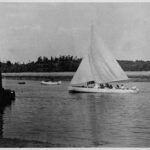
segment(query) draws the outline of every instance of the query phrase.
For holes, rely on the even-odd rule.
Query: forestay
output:
[[[84,84],[90,81],[94,81],[98,83],[103,83],[115,81],[126,80],[129,78],[127,76],[120,66],[116,60],[110,52],[102,40],[103,39],[100,39],[97,33],[94,29],[94,27],[92,27],[91,30],[91,43],[90,50],[86,57],[84,58],[83,59],[74,76],[71,82],[71,85],[82,84]]]

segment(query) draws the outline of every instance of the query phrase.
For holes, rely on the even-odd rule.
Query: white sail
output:
[[[83,59],[74,76],[71,82],[71,84],[81,84],[86,83],[93,80],[93,76],[91,72],[91,67],[89,63],[89,56],[88,55],[84,58]]]
[[[122,69],[118,63],[112,55],[104,43],[99,37],[95,30],[94,30],[92,26],[91,35],[91,45],[89,53],[82,61],[80,65],[71,82],[72,86],[74,84],[81,84],[90,81],[94,81],[98,83],[103,83],[110,82],[114,81],[127,80],[128,78],[125,73]]]

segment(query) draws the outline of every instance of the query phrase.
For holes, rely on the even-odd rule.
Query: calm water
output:
[[[12,89],[16,91],[16,100],[11,106],[6,108],[3,114],[0,118],[0,123],[2,124],[0,133],[3,138],[15,138],[48,142],[55,144],[58,144],[69,147],[76,146],[82,147],[93,146],[132,146],[149,147],[150,145],[150,82],[140,82],[126,83],[126,86],[136,85],[140,90],[140,94],[82,94],[69,94],[67,90],[69,82],[63,82],[62,85],[56,86],[48,86],[40,85],[40,81],[26,81],[26,85],[19,85],[17,80],[3,80],[4,87]]]
[[[29,77],[36,76],[43,76],[41,77],[46,76],[59,76],[57,75],[62,76],[73,76],[75,72],[23,72],[19,73],[2,73],[3,76],[31,76]],[[126,74],[132,76],[150,76],[150,71],[126,71]]]

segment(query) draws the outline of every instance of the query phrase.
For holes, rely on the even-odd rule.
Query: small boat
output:
[[[96,32],[94,27],[92,24],[91,31],[91,40],[90,47],[88,53],[82,60],[77,70],[72,79],[69,88],[68,86],[68,91],[70,92],[95,93],[138,93],[139,89],[135,87],[135,86],[129,89],[127,88],[117,88],[111,87],[113,88],[108,88],[106,87],[102,88],[97,85],[103,84],[122,81],[129,80],[127,76],[119,64],[110,52],[109,50],[101,38],[99,37],[98,32]],[[90,81],[94,83],[94,85],[89,87],[89,86]]]
[[[18,82],[18,84],[25,84],[27,82],[21,81],[23,82]]]
[[[55,82],[49,81],[41,81],[41,84],[46,85],[59,85],[63,82],[59,81]]]

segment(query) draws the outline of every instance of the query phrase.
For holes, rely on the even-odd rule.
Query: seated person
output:
[[[105,86],[106,87],[112,89],[114,87],[110,84],[106,83]]]
[[[104,86],[103,84],[102,84],[100,84],[100,88],[102,88],[103,90]]]
[[[124,85],[122,83],[121,88],[121,89],[125,89]]]
[[[116,85],[116,89],[119,89],[120,88],[118,84]]]
[[[107,83],[106,82],[105,87],[109,88],[109,84]]]
[[[110,84],[109,87],[111,89],[114,87]]]

